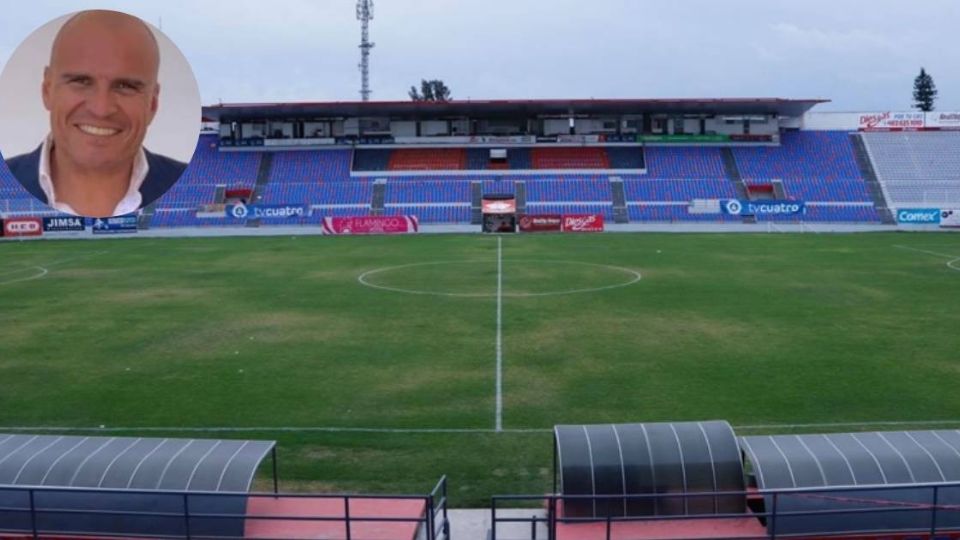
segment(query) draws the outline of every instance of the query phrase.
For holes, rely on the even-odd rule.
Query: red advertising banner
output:
[[[520,217],[518,222],[520,232],[560,232],[562,227],[562,216],[559,214],[525,214]]]
[[[357,217],[324,217],[322,225],[323,234],[334,235],[381,234],[393,234],[416,233],[419,229],[419,223],[416,216],[359,216]]]
[[[42,236],[42,219],[33,217],[25,218],[7,218],[3,223],[4,236],[11,237],[34,236]]]
[[[600,214],[564,214],[562,221],[562,232],[602,232],[604,229],[604,217]]]
[[[508,214],[516,212],[516,204],[514,199],[482,199],[482,214]]]

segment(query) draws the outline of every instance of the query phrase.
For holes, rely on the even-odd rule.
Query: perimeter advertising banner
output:
[[[519,217],[518,225],[521,232],[560,232],[562,227],[562,222],[563,216],[559,214],[526,214]]]
[[[602,214],[564,214],[562,221],[562,232],[604,232],[604,218]]]
[[[93,234],[128,234],[137,232],[137,215],[126,215],[108,218],[98,218],[94,219],[92,229]]]
[[[3,222],[3,235],[7,237],[41,236],[43,231],[42,222],[41,218],[29,217],[24,217],[20,218],[6,218]]]
[[[237,204],[225,206],[226,216],[236,219],[253,219],[272,218],[293,219],[303,217],[307,215],[307,209],[305,205],[251,205]]]
[[[955,208],[953,209],[942,209],[940,217],[940,226],[947,228],[960,228],[960,208]]]
[[[900,112],[886,111],[884,112],[866,113],[860,114],[858,128],[861,131],[888,131],[921,130],[926,126],[924,112]]]
[[[46,232],[81,232],[85,230],[84,218],[75,216],[65,217],[47,217],[43,218],[43,230]]]
[[[937,225],[941,223],[941,211],[937,208],[902,208],[897,210],[896,216],[898,223],[912,225]]]
[[[960,130],[960,112],[928,112],[926,115],[926,127],[929,129],[952,130]]]
[[[721,208],[723,213],[731,215],[753,216],[762,215],[766,216],[773,215],[800,215],[805,213],[805,203],[801,201],[778,200],[749,201],[733,199],[721,200]]]
[[[375,234],[398,234],[417,233],[420,227],[417,216],[362,216],[360,217],[324,217],[322,225],[322,232],[326,235],[352,235]]]

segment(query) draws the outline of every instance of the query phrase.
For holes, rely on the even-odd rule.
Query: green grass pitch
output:
[[[523,236],[429,235],[402,237],[282,237],[0,242],[0,432],[16,427],[129,428],[109,433],[203,437],[277,438],[282,488],[288,490],[426,492],[441,473],[449,476],[453,505],[484,506],[492,493],[541,493],[551,489],[552,451],[550,429],[554,424],[725,419],[737,426],[888,422],[960,421],[960,271],[947,265],[960,256],[960,235],[883,233],[850,235],[700,235],[632,234]],[[502,342],[502,432],[496,433],[498,304]],[[772,432],[838,430],[831,426],[765,428]],[[253,428],[228,432],[182,431],[181,428]]]

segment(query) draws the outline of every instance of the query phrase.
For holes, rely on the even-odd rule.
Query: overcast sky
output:
[[[452,90],[454,99],[563,98],[729,97],[829,98],[834,101],[815,110],[907,110],[911,103],[912,82],[922,65],[934,78],[940,93],[936,109],[960,111],[960,0],[686,0],[376,0],[372,24],[371,86],[374,100],[407,99],[407,89],[422,78],[442,78]],[[235,102],[358,100],[360,25],[355,16],[355,0],[111,1],[11,1],[0,18],[0,68],[30,31],[59,15],[96,6],[126,11],[160,27],[181,49],[194,68],[204,103]]]

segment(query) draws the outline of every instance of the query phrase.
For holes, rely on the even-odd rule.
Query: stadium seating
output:
[[[23,187],[11,173],[7,167],[0,165],[0,217],[7,216],[27,215],[40,216],[56,215],[57,213],[41,203],[28,192]],[[4,159],[0,155],[0,162]]]
[[[432,148],[416,149],[407,149],[393,150],[390,156],[388,164],[388,170],[393,171],[444,170],[460,170],[466,167],[466,151],[462,149]]]
[[[195,185],[200,184],[226,185],[231,187],[252,186],[256,180],[261,157],[261,152],[220,152],[217,148],[217,137],[213,135],[200,135],[193,158],[185,172],[178,181],[176,185],[187,184]]]
[[[787,131],[782,134],[780,146],[755,146],[734,148],[733,152],[742,176],[746,179],[770,179],[774,178],[799,180],[816,179],[827,182],[838,180],[860,179],[860,175],[847,132],[833,131]]]
[[[889,199],[888,204],[893,207],[914,206],[960,207],[960,132],[907,132],[891,133],[878,132],[862,134],[879,179]]]
[[[214,226],[222,227],[225,226],[240,226],[245,225],[246,221],[233,218],[219,217],[197,218],[195,208],[159,208],[154,214],[151,220],[151,227],[191,227]]]
[[[738,223],[742,221],[741,217],[724,214],[692,214],[688,212],[688,205],[683,203],[661,204],[629,204],[627,208],[629,220],[639,222],[695,222]]]
[[[569,202],[564,203],[548,202],[527,202],[527,209],[528,213],[543,214],[602,214],[606,220],[613,220],[612,203],[601,204],[593,203]]]
[[[384,187],[384,214],[415,214],[425,223],[465,223],[471,220],[474,181],[481,181],[482,194],[515,194],[518,180],[524,184],[528,212],[601,213],[611,219],[615,188],[605,168],[639,170],[629,174],[616,174],[622,181],[629,219],[638,222],[739,222],[741,218],[717,214],[689,214],[690,200],[737,198],[733,182],[728,178],[720,148],[689,146],[508,148],[506,166],[511,170],[528,169],[528,174],[500,176],[490,174],[489,148],[369,149],[342,149],[264,152],[250,151],[218,151],[216,135],[201,135],[193,160],[181,180],[155,204],[152,227],[169,227],[246,224],[240,219],[196,217],[198,206],[217,202],[219,187],[254,189],[264,156],[271,155],[268,182],[256,188],[259,204],[301,204],[311,209],[308,215],[296,221],[280,219],[262,220],[262,224],[318,224],[323,216],[368,215],[375,195],[372,177],[351,177],[351,169],[393,171]],[[847,132],[788,132],[784,133],[779,147],[738,147],[731,149],[743,181],[757,186],[781,179],[787,197],[807,202],[807,214],[801,217],[762,217],[758,220],[877,223],[879,219],[860,173]],[[864,135],[879,175],[893,201],[920,205],[952,200],[960,207],[960,133],[872,133]],[[51,215],[56,214],[36,201],[5,170],[0,167],[0,215]],[[590,168],[594,173],[554,174],[532,170]],[[440,170],[476,170],[472,175],[446,175]]]
[[[645,147],[645,155],[648,178],[667,179],[692,178],[725,178],[726,176],[719,148],[709,147]]]
[[[598,177],[584,176],[580,177],[561,177],[554,179],[537,179],[526,183],[526,192],[528,204],[532,202],[597,202],[602,201],[612,204],[610,182],[606,177]]]
[[[604,149],[599,147],[535,147],[531,152],[531,159],[534,169],[610,169],[610,162]]]
[[[351,150],[336,149],[320,151],[292,151],[274,152],[269,183],[292,182],[325,182],[350,180]]]
[[[487,148],[468,148],[466,151],[466,169],[471,170],[481,170],[490,168],[490,150]],[[509,164],[505,163],[502,168],[509,168]]]
[[[509,169],[516,170],[526,170],[534,168],[532,160],[532,151],[528,148],[516,147],[507,149],[507,160]]]
[[[384,210],[384,215],[392,216],[407,215],[417,216],[420,221],[424,223],[464,223],[470,221],[471,213],[471,209],[468,202],[464,204],[428,205],[407,205],[391,204],[386,206]]]
[[[502,179],[498,178],[493,180],[482,180],[482,194],[515,194],[516,184],[514,180],[510,179]]]
[[[731,181],[727,180],[719,148],[708,147],[653,146],[644,148],[643,156],[647,174],[622,176],[627,204],[627,213],[630,220],[640,222],[739,222],[739,218],[717,214],[690,214],[687,209],[692,199],[721,199],[737,197]]]
[[[300,183],[282,182],[267,184],[261,194],[263,204],[301,204],[308,205],[312,204],[329,205],[360,204],[369,204],[372,196],[372,182],[365,180],[358,180],[350,182],[312,183]]]
[[[878,222],[880,218],[872,204],[858,203],[815,203],[806,205],[806,212],[802,215],[756,215],[757,222],[797,223],[805,222],[820,222],[824,223],[849,222]]]
[[[746,183],[769,183],[774,179],[782,179],[787,198],[808,201],[860,202],[872,202],[865,183],[860,174],[848,133],[836,131],[787,131],[782,134],[780,147],[743,147],[732,150],[742,177]]]
[[[446,203],[453,202],[470,203],[470,183],[462,181],[429,180],[430,181],[391,181],[386,184],[385,200],[386,204],[395,203],[411,204],[424,203]]]
[[[152,226],[182,226],[213,225],[217,223],[204,219],[197,221],[195,217],[186,217],[182,211],[160,217],[161,211],[190,209],[193,215],[199,205],[216,203],[215,196],[218,187],[252,189],[256,181],[262,155],[260,152],[220,152],[217,147],[217,135],[201,135],[198,140],[197,147],[189,166],[175,185],[154,204],[157,213],[151,221]],[[234,220],[224,224],[239,225],[239,221]]]
[[[736,198],[736,193],[731,182],[723,178],[703,179],[684,179],[686,178],[652,180],[641,177],[626,177],[623,182],[627,201],[687,202],[693,199],[721,199]]]

